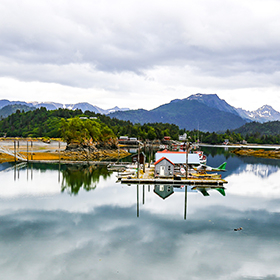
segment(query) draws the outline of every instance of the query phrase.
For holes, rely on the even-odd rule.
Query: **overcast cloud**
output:
[[[175,98],[185,98],[192,94],[201,93],[215,93],[231,105],[250,110],[254,110],[267,103],[280,112],[280,66],[280,2],[276,0],[267,1],[249,0],[245,1],[237,0],[160,1],[134,0],[114,1],[110,0],[100,1],[34,1],[2,0],[0,4],[0,99],[35,101],[50,101],[66,103],[87,102],[105,109],[115,106],[123,107],[152,109]]]

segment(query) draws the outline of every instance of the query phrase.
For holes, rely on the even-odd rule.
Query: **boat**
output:
[[[210,173],[212,174],[206,173],[202,172],[204,173],[197,172],[199,173],[190,173],[190,177],[191,176],[195,178],[206,179],[221,179],[221,174],[215,173]]]
[[[110,171],[123,171],[127,168],[127,164],[117,163],[112,163],[114,164],[109,164],[107,165],[107,169]]]
[[[206,164],[207,160],[207,156],[205,155],[204,155],[203,151],[194,151],[192,152],[199,155],[199,159],[201,164]]]
[[[130,177],[135,176],[137,172],[137,168],[128,168],[123,171],[124,172],[118,173],[117,177],[119,180],[122,179]]]

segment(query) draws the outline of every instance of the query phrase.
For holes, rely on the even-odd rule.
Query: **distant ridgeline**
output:
[[[124,120],[129,120],[133,123],[138,123],[143,124],[148,122],[153,123],[155,122],[172,123],[178,126],[182,129],[207,131],[211,132],[216,131],[224,131],[228,129],[235,129],[245,124],[246,120],[242,119],[237,113],[235,114],[231,112],[221,111],[220,109],[208,106],[196,100],[182,99],[184,100],[176,100],[149,111],[142,109],[111,113],[109,116]]]
[[[63,104],[52,102],[32,102],[0,100],[0,119],[3,118],[19,109],[21,111],[34,110],[34,107],[39,108],[44,107],[48,110],[67,109],[87,114],[91,113],[108,115],[112,118],[116,118],[125,121],[129,121],[134,124],[144,125],[149,123],[151,127],[155,128],[151,123],[166,123],[176,125],[179,129],[192,130],[199,130],[205,132],[222,132],[239,128],[249,122],[256,121],[262,123],[274,121],[280,121],[280,113],[273,109],[271,106],[265,105],[254,111],[247,111],[240,108],[236,108],[230,105],[224,100],[220,99],[217,94],[202,94],[198,93],[190,96],[184,99],[176,99],[168,103],[151,110],[137,109],[139,110],[131,110],[124,108],[115,107],[111,109],[105,110],[86,102],[73,104]],[[145,127],[141,137],[145,137],[145,133],[149,133],[149,139],[154,135],[153,128],[149,130]],[[135,134],[135,128],[133,132],[129,131],[125,134]],[[160,134],[155,130],[156,137],[159,138]],[[171,129],[170,127],[165,126],[164,130]],[[119,129],[114,132],[119,135],[120,131]],[[137,134],[141,133],[137,128]]]
[[[35,107],[31,107],[26,105],[16,104],[12,104],[14,105],[9,105],[5,106],[0,109],[0,118],[1,120],[5,118],[14,113],[16,113],[17,110],[26,112],[29,111],[37,109]]]

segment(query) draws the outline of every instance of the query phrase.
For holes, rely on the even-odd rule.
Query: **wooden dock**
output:
[[[223,184],[227,184],[228,183],[226,180],[222,179],[184,179],[180,180],[168,179],[154,178],[156,179],[148,178],[132,178],[130,179],[124,178],[120,180],[121,183],[128,184],[138,184],[159,185],[176,185],[174,186],[183,185],[203,185],[208,186],[206,185],[217,186],[223,186]]]

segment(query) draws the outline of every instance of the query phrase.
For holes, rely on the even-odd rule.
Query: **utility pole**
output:
[[[186,144],[186,180],[188,177],[188,154],[191,148],[191,144],[192,143],[188,142]]]
[[[137,178],[139,178],[139,173],[140,169],[139,171],[140,167],[140,141],[138,147],[138,152],[137,167]]]

